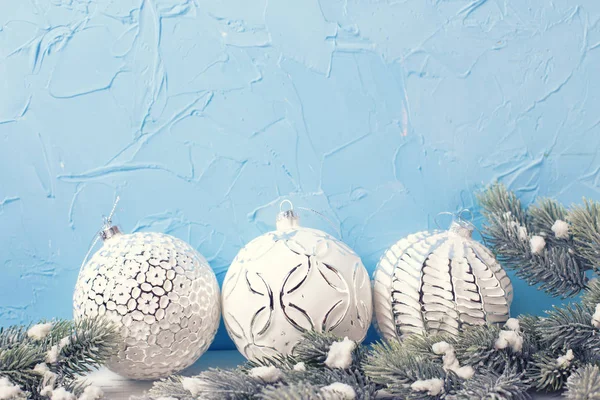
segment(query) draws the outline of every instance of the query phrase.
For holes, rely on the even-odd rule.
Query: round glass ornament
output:
[[[279,213],[276,224],[276,230],[257,237],[240,250],[227,272],[222,289],[223,318],[228,332],[240,352],[248,359],[253,359],[280,354],[292,354],[303,333],[310,330],[328,332],[357,341],[363,341],[371,322],[372,314],[372,297],[369,276],[358,255],[342,242],[320,230],[301,227],[296,213],[291,209]]]
[[[472,238],[474,226],[469,222],[460,219],[453,221],[448,231],[421,232],[407,236],[390,247],[381,258],[373,275],[373,286],[375,325],[383,338],[389,340],[399,340],[403,335],[415,333],[441,333],[458,334],[463,326],[491,323],[502,324],[508,320],[513,296],[512,285],[509,278],[490,250]]]
[[[147,380],[166,377],[191,365],[206,351],[214,338],[220,321],[220,295],[217,280],[206,259],[188,244],[168,234],[143,232],[123,235],[116,226],[106,226],[100,234],[104,242],[102,248],[93,255],[81,270],[74,293],[74,318],[103,316],[117,324],[121,329],[122,339],[118,352],[106,365],[109,369],[127,378]]]

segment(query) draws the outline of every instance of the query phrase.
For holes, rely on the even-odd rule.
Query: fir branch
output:
[[[567,390],[564,395],[569,400],[600,400],[600,369],[598,365],[585,365],[572,374],[568,379],[566,384]]]
[[[306,382],[299,382],[289,385],[284,385],[280,384],[276,386],[269,386],[264,388],[257,396],[258,399],[265,400],[343,400],[346,398],[340,394],[324,394],[319,387]]]
[[[191,399],[199,397],[206,400],[249,400],[254,398],[267,384],[260,380],[249,376],[242,368],[230,369],[211,368],[189,379],[197,380],[202,383],[196,388],[197,392],[193,397],[192,393],[183,386],[183,378],[177,376],[155,383],[149,393],[152,398],[169,397],[173,397],[183,400]]]
[[[568,211],[564,206],[555,200],[551,199],[541,199],[538,203],[530,206],[527,210],[530,232],[537,235],[543,236],[550,246],[559,246],[564,247],[568,250],[573,244],[571,238],[557,238],[552,227],[557,220],[566,221],[568,217]]]
[[[62,339],[66,337],[70,338],[69,343],[62,347],[58,362],[50,368],[60,376],[70,379],[74,379],[79,376],[83,375],[92,371],[111,357],[117,350],[119,336],[115,327],[111,324],[97,320],[91,320],[87,319],[77,322],[74,326],[66,327],[59,326],[57,329],[62,332],[53,335],[54,328],[50,334],[51,345],[57,344]]]
[[[474,326],[466,328],[459,337],[455,347],[457,357],[460,361],[461,365],[469,365],[475,368],[486,368],[500,374],[507,368],[511,368],[518,372],[524,371],[537,350],[537,344],[525,335],[522,350],[518,352],[513,351],[510,347],[503,349],[495,349],[496,341],[499,337],[501,329],[495,325],[483,325],[481,326]]]
[[[431,361],[442,361],[442,355],[435,354],[433,351],[433,345],[440,342],[446,342],[455,347],[457,339],[451,335],[441,333],[433,334],[424,333],[426,334],[409,335],[403,339],[403,346],[408,351]]]
[[[468,400],[472,399],[491,400],[527,400],[531,398],[527,392],[529,388],[529,384],[524,378],[523,373],[518,373],[508,368],[504,373],[499,375],[492,371],[480,371],[472,378],[464,383],[464,386],[455,395],[450,397],[451,400]]]
[[[574,206],[569,215],[569,219],[574,239],[574,243],[577,253],[586,260],[590,268],[596,269],[600,268],[600,203],[595,202],[584,199],[584,206]]]
[[[589,281],[587,287],[582,296],[582,303],[591,309],[595,308],[597,304],[600,304],[600,279],[596,278]]]
[[[557,391],[562,389],[573,370],[577,368],[578,364],[576,360],[565,366],[558,366],[557,359],[560,355],[558,352],[547,351],[536,354],[527,375],[531,381],[534,388],[538,390],[549,391]]]
[[[536,206],[531,206],[526,213],[515,194],[500,184],[496,184],[478,196],[485,217],[487,221],[484,225],[484,236],[490,244],[499,261],[507,268],[515,270],[517,276],[526,281],[531,285],[539,285],[541,289],[554,296],[568,297],[577,294],[584,288],[586,283],[585,272],[589,267],[586,260],[573,251],[575,243],[573,238],[564,239],[555,237],[552,227],[557,219],[567,219],[567,210],[554,200],[543,200]],[[531,235],[540,235],[548,242],[541,253],[533,253],[529,241]]]
[[[540,321],[539,328],[539,332],[541,333],[543,346],[552,351],[563,351],[563,349],[584,350],[596,352],[600,352],[600,330],[592,325],[592,312],[588,307],[578,304],[571,304],[563,307],[554,307],[553,310],[548,312],[548,316]]]
[[[302,360],[306,365],[321,366],[326,361],[331,345],[335,342],[342,339],[334,334],[309,331],[304,334],[304,336],[296,346],[294,353],[297,359]],[[353,366],[359,366],[365,354],[363,347],[358,345],[352,354],[353,360]]]
[[[412,399],[423,399],[430,398],[426,393],[413,391],[410,385],[419,380],[442,379],[445,383],[445,393],[452,393],[458,385],[458,379],[454,373],[446,374],[440,363],[433,362],[424,357],[420,357],[409,351],[400,343],[395,342],[375,343],[363,363],[365,374],[375,383],[381,386],[389,395]]]
[[[376,398],[376,393],[379,388],[370,378],[365,375],[361,368],[353,368],[346,370],[341,369],[319,368],[310,368],[305,371],[292,373],[288,374],[284,379],[286,383],[291,385],[296,384],[300,384],[303,382],[309,382],[313,385],[320,387],[329,385],[335,383],[342,383],[350,386],[355,390],[357,400],[367,400]]]
[[[529,254],[529,258],[523,260],[523,268],[517,270],[517,275],[528,282],[531,285],[540,284],[539,288],[552,295],[564,298],[574,296],[586,287],[585,268],[573,253],[572,255],[569,247],[554,247],[548,247],[540,254],[531,254],[530,249],[527,249],[525,254]]]
[[[509,215],[520,225],[527,227],[527,216],[523,209],[520,201],[514,193],[507,190],[505,186],[499,183],[491,185],[484,193],[477,194],[477,198],[482,207],[483,207],[484,215],[488,216],[499,215]]]
[[[263,366],[274,366],[280,369],[285,370],[291,370],[299,362],[297,357],[290,355],[284,355],[279,354],[272,356],[265,356],[261,358],[254,360],[250,360],[241,368],[246,371],[252,368]]]
[[[194,400],[197,398],[182,386],[182,376],[171,376],[154,383],[148,394],[149,398],[153,399],[166,398],[175,398],[179,400]]]
[[[99,319],[81,321],[76,324],[70,321],[54,321],[50,330],[43,338],[32,338],[27,333],[28,327],[16,326],[0,330],[0,375],[8,378],[12,383],[17,385],[23,390],[28,392],[28,398],[36,400],[44,398],[39,393],[44,383],[44,374],[33,369],[37,366],[46,363],[48,352],[53,346],[58,345],[64,337],[70,337],[70,344],[63,346],[55,363],[48,363],[49,371],[55,374],[54,379],[56,384],[62,386],[75,393],[81,392],[86,385],[78,379],[85,373],[103,364],[114,354],[118,341],[118,335],[115,327],[107,321]]]

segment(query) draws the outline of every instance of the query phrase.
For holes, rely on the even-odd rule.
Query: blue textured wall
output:
[[[91,1],[73,0],[0,1],[0,325],[53,317],[70,317],[72,290],[82,258],[116,195],[122,196],[117,219],[125,231],[147,230],[164,231],[189,241],[209,259],[220,279],[241,245],[273,227],[279,201],[289,196],[297,205],[322,211],[340,227],[344,238],[372,269],[385,248],[409,232],[435,227],[433,220],[438,211],[474,206],[473,191],[498,178],[529,201],[539,195],[552,196],[569,203],[586,196],[598,198],[600,129],[600,1],[442,0],[367,1],[363,0]],[[514,313],[543,311],[554,301],[517,280]],[[332,231],[328,224],[311,213],[303,214],[304,225]],[[225,332],[220,331],[216,345],[227,345]]]

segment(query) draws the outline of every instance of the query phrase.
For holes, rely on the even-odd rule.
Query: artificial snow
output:
[[[356,343],[353,341],[348,339],[346,336],[342,341],[334,342],[330,347],[325,363],[328,367],[333,368],[338,368],[345,369],[349,368],[352,364],[352,353],[356,347]]]
[[[594,315],[593,313],[591,324],[592,322],[592,325],[599,329],[600,329],[600,303],[596,305]]]
[[[439,355],[443,354],[443,366],[444,370],[448,371],[452,371],[456,373],[460,378],[464,379],[468,379],[472,378],[475,372],[473,368],[469,366],[465,366],[461,367],[457,358],[456,359],[455,351],[454,347],[448,343],[444,341],[432,344],[432,349],[434,353]]]
[[[50,400],[76,400],[76,399],[75,395],[70,392],[68,392],[64,387],[60,387],[58,388],[53,390],[50,396]]]
[[[556,363],[559,368],[567,368],[570,366],[571,362],[574,358],[574,356],[573,352],[571,349],[567,350],[566,354],[562,356],[560,356],[556,359]]]
[[[182,385],[184,389],[188,391],[194,396],[198,395],[203,389],[204,387],[204,383],[201,379],[195,378],[186,377],[182,379]]]
[[[520,327],[520,323],[518,319],[516,318],[509,318],[506,322],[503,328],[514,331],[519,331]]]
[[[432,379],[422,380],[418,380],[411,384],[411,388],[413,391],[426,392],[431,396],[437,396],[444,392],[444,381],[438,378],[434,378]]]
[[[562,220],[556,220],[554,224],[552,225],[551,229],[554,233],[557,238],[564,239],[568,239],[569,237],[569,224],[566,222]]]
[[[78,400],[97,400],[102,398],[104,394],[102,390],[98,387],[94,386],[87,386],[79,397]]]
[[[525,241],[527,240],[528,236],[527,228],[523,226],[519,226],[518,231],[518,235],[520,240]]]
[[[59,348],[61,349],[66,346],[70,344],[71,342],[71,337],[68,336],[63,338],[59,341]]]
[[[24,399],[23,393],[19,386],[14,384],[13,384],[7,377],[0,378],[0,400]]]
[[[293,368],[294,371],[298,371],[301,372],[306,371],[306,366],[304,362],[300,362],[296,364],[295,364]]]
[[[354,389],[350,385],[339,382],[335,382],[327,386],[322,387],[321,390],[327,399],[331,394],[333,398],[339,399],[340,397],[345,400],[354,400],[356,397],[356,393]]]
[[[461,378],[466,380],[470,379],[474,376],[475,372],[475,370],[470,366],[464,366],[454,370],[457,376]]]
[[[40,394],[41,396],[50,397],[52,393],[53,389],[53,386],[51,385],[46,385],[48,386],[44,386],[40,391]]]
[[[445,354],[452,346],[448,343],[444,341],[440,342],[437,342],[432,345],[432,349],[435,354],[440,355]]]
[[[71,342],[71,338],[69,337],[65,337],[61,339],[57,345],[53,345],[48,351],[46,355],[46,359],[45,361],[50,364],[53,364],[57,362],[62,348],[70,344]]]
[[[262,366],[253,368],[249,372],[249,376],[256,378],[260,378],[262,380],[267,383],[273,383],[279,381],[283,375],[281,370],[274,366]]]
[[[541,236],[536,235],[530,238],[530,244],[531,252],[534,254],[541,254],[546,245],[546,243],[545,239]]]
[[[495,342],[495,349],[499,350],[501,349],[505,349],[509,347],[515,352],[519,352],[522,350],[523,342],[523,337],[516,331],[509,330],[509,331],[504,330],[499,332],[499,338]]]
[[[45,338],[47,336],[51,329],[53,324],[51,323],[45,323],[41,324],[38,324],[34,325],[28,329],[27,333],[28,337],[29,337],[36,340],[41,340]]]
[[[42,384],[44,385],[48,385],[51,390],[57,378],[57,374],[51,371],[48,366],[44,363],[39,363],[41,364],[37,364],[34,368],[33,371],[38,373],[43,376],[43,379]]]
[[[52,364],[57,363],[60,352],[59,346],[58,345],[54,345],[47,351],[45,359],[46,363]]]

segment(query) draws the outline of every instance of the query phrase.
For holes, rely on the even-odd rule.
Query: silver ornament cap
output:
[[[121,235],[121,231],[118,226],[114,225],[110,226],[105,226],[100,232],[99,235],[102,240],[105,241],[117,235]]]
[[[299,227],[299,218],[292,208],[288,210],[282,211],[278,214],[276,221],[276,226],[277,230],[286,230],[293,229]]]

